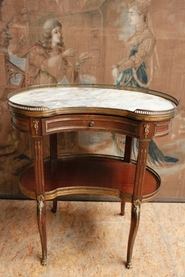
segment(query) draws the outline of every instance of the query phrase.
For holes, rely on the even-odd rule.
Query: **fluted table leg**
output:
[[[43,137],[38,135],[33,135],[32,138],[34,157],[35,180],[36,186],[36,190],[37,210],[37,219],[40,237],[41,241],[42,253],[41,265],[46,265],[47,257],[47,245],[46,224],[46,208],[45,195],[44,174],[44,160]]]

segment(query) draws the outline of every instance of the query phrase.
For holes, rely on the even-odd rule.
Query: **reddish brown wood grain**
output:
[[[115,189],[126,194],[132,196],[134,184],[136,165],[134,164],[125,163],[121,160],[117,159],[112,159],[104,157],[79,157],[74,158],[65,158],[58,160],[57,165],[57,170],[56,174],[52,178],[52,174],[50,170],[50,161],[45,162],[44,168],[45,176],[45,191],[47,196],[47,192],[59,189],[60,188],[81,187],[96,187],[98,192],[98,187]],[[143,189],[143,197],[145,198],[149,197],[159,189],[159,181],[157,177],[151,172],[148,169],[145,174]],[[36,186],[34,178],[34,168],[30,167],[22,176],[20,180],[21,183],[26,189],[34,192]],[[62,195],[62,190],[59,194]],[[71,192],[69,189],[69,195]]]

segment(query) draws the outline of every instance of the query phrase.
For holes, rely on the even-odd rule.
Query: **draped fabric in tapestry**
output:
[[[183,95],[185,84],[185,71],[184,67],[185,51],[185,31],[184,27],[185,21],[184,17],[185,5],[184,1],[156,0],[137,0],[133,1],[107,0],[68,0],[41,0],[0,0],[0,7],[0,147],[0,197],[11,198],[22,198],[18,184],[18,173],[33,160],[29,145],[29,136],[24,133],[20,133],[12,128],[10,115],[7,106],[7,94],[22,87],[38,84],[59,83],[110,84],[148,88],[165,92],[177,98],[180,102],[179,111],[173,122],[173,129],[169,135],[156,141],[152,139],[149,151],[148,164],[156,170],[162,178],[162,187],[157,199],[161,201],[183,201],[185,196],[185,101]],[[78,152],[85,153],[89,152],[116,155],[124,155],[124,137],[116,134],[71,132],[59,134],[59,153]],[[45,155],[47,158],[49,145],[47,136],[45,142]],[[133,159],[137,148],[137,140],[133,148]]]

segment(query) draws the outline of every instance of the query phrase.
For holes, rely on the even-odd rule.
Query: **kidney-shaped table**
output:
[[[147,166],[147,156],[150,142],[152,138],[166,135],[170,132],[173,118],[177,112],[178,102],[175,98],[160,92],[144,89],[125,88],[113,86],[79,85],[47,85],[26,88],[12,93],[8,96],[8,104],[12,117],[12,125],[21,131],[30,133],[34,160],[33,166],[26,168],[20,177],[20,189],[27,196],[37,201],[37,216],[42,248],[42,264],[46,265],[47,255],[46,216],[46,200],[53,200],[53,213],[57,208],[57,197],[67,195],[95,195],[117,197],[121,199],[121,213],[123,216],[125,202],[131,202],[131,221],[127,253],[127,268],[131,267],[132,254],[136,235],[139,225],[141,203],[152,199],[160,189],[160,177],[156,172]],[[57,133],[72,131],[108,132],[125,135],[125,146],[124,157],[91,154],[61,155],[57,154]],[[50,156],[48,160],[44,159],[44,147],[43,138],[48,134],[50,138]],[[132,142],[134,138],[138,140],[137,161],[131,160]]]

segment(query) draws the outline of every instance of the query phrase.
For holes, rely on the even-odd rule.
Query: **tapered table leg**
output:
[[[149,139],[141,139],[140,138],[139,143],[137,162],[136,170],[134,184],[134,188],[132,200],[131,215],[131,221],[129,237],[128,243],[127,256],[127,261],[126,265],[128,269],[132,267],[132,255],[134,244],[138,229],[139,225],[140,217],[140,211],[142,200],[142,190],[145,176],[147,157],[148,153]]]
[[[46,228],[46,205],[44,199],[45,198],[41,195],[39,196],[37,196],[37,214],[38,226],[40,235],[42,250],[42,256],[41,263],[42,265],[46,265],[47,261],[47,245]]]
[[[57,149],[57,134],[51,134],[50,137],[50,154],[51,174],[53,180],[57,178],[57,160],[58,156]],[[51,210],[54,213],[56,213],[57,209],[57,198],[53,199],[53,206]]]
[[[57,209],[57,198],[53,199],[53,206],[51,210],[52,213],[56,213]]]
[[[44,153],[43,146],[43,137],[38,135],[39,136],[36,135],[32,136],[32,140],[34,159],[35,178],[36,188],[37,209],[37,218],[39,231],[40,235],[42,251],[42,256],[41,263],[42,265],[46,265],[47,257],[47,245],[46,224],[46,214],[45,193],[44,172],[44,156],[43,151]]]
[[[121,200],[121,210],[120,215],[124,216],[125,214],[125,201]]]
[[[132,145],[133,138],[129,136],[126,136],[125,145],[124,160],[124,162],[130,163],[131,159]],[[120,215],[124,216],[125,214],[125,203],[126,205],[125,201],[121,200],[121,210]]]
[[[127,269],[132,268],[132,254],[135,240],[139,225],[140,217],[140,212],[141,202],[138,200],[133,203],[131,209],[131,222],[129,238],[128,243],[127,260],[127,262],[126,267],[129,268]]]

